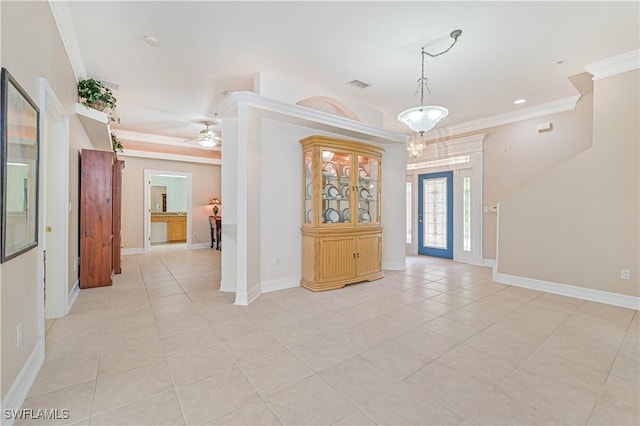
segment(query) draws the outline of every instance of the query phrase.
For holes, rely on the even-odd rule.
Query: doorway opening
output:
[[[483,239],[483,211],[482,184],[483,180],[482,157],[484,133],[455,140],[426,145],[422,159],[407,162],[406,189],[407,220],[406,231],[406,254],[418,254],[443,257],[457,261],[480,265],[485,264],[482,253]]]
[[[165,248],[169,246],[174,249],[179,248],[187,249],[191,247],[191,204],[192,190],[191,173],[185,172],[150,170],[145,169],[145,206],[144,210],[145,216],[145,252]]]
[[[69,223],[71,207],[69,201],[69,119],[64,108],[54,92],[45,79],[40,79],[40,117],[41,139],[40,147],[41,169],[41,198],[42,214],[39,225],[41,260],[41,274],[42,314],[44,319],[52,319],[61,317],[67,314],[78,292],[76,276],[70,281],[70,263],[73,262],[73,270],[77,272],[77,259],[69,259]]]

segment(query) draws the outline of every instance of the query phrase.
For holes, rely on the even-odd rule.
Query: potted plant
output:
[[[111,131],[111,135],[112,147],[114,152],[123,152],[124,148],[124,147],[121,141],[117,139],[116,135],[112,132]]]
[[[78,92],[79,102],[83,105],[106,113],[109,117],[111,121],[120,122],[120,121],[115,112],[116,106],[116,99],[111,90],[105,87],[100,81],[93,79],[85,79],[78,82]]]

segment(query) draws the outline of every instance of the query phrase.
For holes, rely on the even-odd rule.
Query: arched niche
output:
[[[319,96],[313,96],[302,99],[295,104],[297,105],[305,107],[343,117],[359,122],[361,121],[357,114],[350,108],[341,102],[329,97]]]

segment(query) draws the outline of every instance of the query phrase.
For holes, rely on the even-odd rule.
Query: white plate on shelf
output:
[[[312,197],[312,183],[309,183],[306,187],[306,193],[308,198],[311,199]]]
[[[323,170],[323,174],[329,175],[332,176],[337,176],[338,174],[336,165],[332,162],[328,162],[324,165]]]
[[[310,175],[312,170],[311,169],[311,160],[308,160],[306,163],[306,172],[309,176]]]
[[[307,209],[306,214],[306,221],[307,223],[311,223],[311,209]]]
[[[350,209],[348,208],[346,208],[342,210],[342,218],[344,222],[349,222],[350,220]]]
[[[360,209],[359,212],[359,218],[361,222],[369,222],[371,221],[371,217],[368,211],[364,209]]]
[[[342,198],[348,199],[349,198],[349,194],[350,188],[348,184],[344,184],[341,188],[341,192]]]
[[[341,176],[345,177],[349,177],[350,175],[350,167],[347,165],[343,165],[341,168]]]
[[[340,216],[339,212],[333,208],[329,208],[324,211],[324,217],[327,223],[335,223],[339,222]]]
[[[369,192],[366,188],[362,187],[361,186],[360,193],[361,198],[366,199],[370,199],[371,197],[370,193]]]
[[[363,166],[359,166],[359,172],[358,170],[359,176],[360,178],[364,178],[365,179],[369,178],[369,174],[366,171]]]
[[[327,198],[336,199],[334,198],[339,197],[340,193],[338,189],[332,184],[326,184],[324,187],[324,193]]]

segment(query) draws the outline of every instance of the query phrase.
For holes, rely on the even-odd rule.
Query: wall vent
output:
[[[364,82],[356,79],[351,81],[347,84],[363,89],[364,89],[370,86],[370,84]]]

